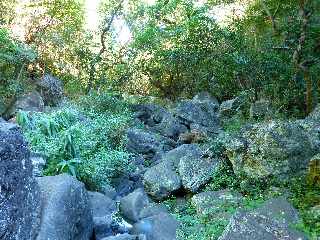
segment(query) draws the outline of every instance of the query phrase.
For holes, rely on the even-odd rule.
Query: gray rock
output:
[[[34,92],[27,93],[19,97],[11,110],[9,115],[11,116],[15,115],[18,111],[23,110],[21,111],[39,112],[43,112],[44,110],[44,102],[41,96],[37,91],[32,91]]]
[[[174,168],[177,169],[179,165],[180,161],[183,157],[187,155],[196,158],[200,158],[202,154],[202,152],[199,146],[195,144],[184,144],[162,155],[161,160],[168,163],[173,164]]]
[[[251,104],[250,109],[250,118],[257,119],[263,119],[272,115],[271,104],[269,101],[265,100],[260,100],[253,103]]]
[[[140,220],[139,216],[143,208],[147,206],[149,203],[149,199],[147,195],[144,191],[143,189],[138,189],[136,190],[125,197],[122,198],[120,202],[120,213],[121,211],[123,217],[129,222],[134,223]]]
[[[219,105],[216,101],[211,101],[207,99],[205,100],[197,98],[192,100],[187,100],[180,102],[174,111],[176,116],[185,124],[189,126],[194,123],[216,130],[220,129],[217,113]]]
[[[280,180],[285,179],[306,169],[309,159],[313,156],[314,150],[312,142],[304,129],[294,122],[271,121],[267,123],[255,124],[248,128],[243,129],[240,138],[231,138],[229,142],[225,144],[226,151],[227,155],[233,166],[234,171],[236,175],[240,176],[240,175],[250,179],[264,179],[270,176],[274,176]]]
[[[229,191],[231,190],[221,190],[219,191],[214,191],[204,192],[194,195],[191,200],[192,203],[195,207],[199,215],[208,215],[211,217],[222,219],[221,218],[229,219],[231,213],[226,213],[225,210],[227,208],[237,208],[241,205],[242,197],[240,193]]]
[[[218,159],[207,157],[200,157],[192,155],[187,154],[180,160],[179,164],[178,171],[181,178],[183,187],[188,190],[192,192],[197,192],[201,186],[205,184],[211,179],[212,175],[215,171],[219,170],[221,163],[220,159]]]
[[[152,133],[149,133],[144,130],[140,129],[129,129],[127,132],[128,141],[127,146],[128,151],[133,153],[140,154],[144,154],[142,155],[149,157],[147,158],[152,158],[156,153],[169,151],[175,147],[175,142],[165,138]]]
[[[131,231],[132,234],[145,234],[148,240],[175,240],[176,238],[176,232],[179,226],[179,224],[177,220],[172,216],[168,214],[164,213],[160,213],[160,214],[150,217],[144,219],[137,223],[133,225],[133,227]]]
[[[132,235],[125,233],[126,234],[115,235],[117,236],[111,236],[106,238],[100,239],[103,240],[147,240],[145,236],[143,235]]]
[[[46,161],[42,155],[34,153],[31,153],[30,159],[32,163],[33,167],[33,176],[35,177],[39,177],[43,176],[43,170],[46,164]]]
[[[152,130],[155,131],[164,136],[167,137],[171,138],[175,140],[178,140],[180,134],[184,133],[188,131],[188,128],[179,121],[171,114],[168,114],[164,116],[161,122],[153,127]]]
[[[98,240],[111,235],[113,234],[112,227],[113,220],[112,216],[117,210],[116,202],[111,199],[100,193],[94,192],[88,192],[93,217],[94,229],[95,238]]]
[[[162,162],[149,169],[144,173],[143,182],[146,192],[156,199],[160,200],[165,198],[169,196],[173,192],[181,188],[181,180],[177,173],[175,172],[173,163],[167,162]]]
[[[70,240],[74,239],[83,240],[88,240],[91,238],[93,231],[93,222],[89,198],[86,190],[83,184],[75,179],[75,178],[65,174],[49,177],[42,177],[37,179],[40,187],[42,202],[43,202],[41,214],[41,228],[37,240]]]
[[[251,212],[246,212],[240,211],[235,214],[230,221],[223,234],[219,238],[219,240],[231,240],[236,239],[253,240],[251,239],[260,240],[273,240],[277,239],[281,240],[288,239],[293,239],[300,240],[307,239],[303,234],[291,228],[291,224],[296,224],[298,219],[296,210],[288,203],[284,199],[280,198],[281,199],[274,199],[269,201],[261,207]]]
[[[37,83],[39,91],[44,100],[45,105],[55,106],[59,104],[62,100],[64,95],[63,90],[63,86],[62,82],[58,79],[49,74],[45,74],[41,80]]]
[[[115,199],[117,195],[117,193],[115,189],[110,185],[106,184],[105,184],[101,187],[100,192],[106,196],[111,199]]]
[[[155,126],[157,124],[161,123],[166,116],[170,115],[164,108],[158,105],[152,104],[140,104],[133,106],[133,110],[137,113],[135,113],[135,117],[148,126],[151,127]]]
[[[30,153],[21,133],[16,125],[0,120],[0,239],[11,240],[24,239],[33,240],[35,239],[40,225],[40,204],[41,206],[39,188],[32,174],[33,171],[30,159]]]
[[[165,205],[155,203],[151,203],[142,209],[139,215],[139,219],[142,219],[157,215],[161,213],[168,213],[168,209],[165,206]]]

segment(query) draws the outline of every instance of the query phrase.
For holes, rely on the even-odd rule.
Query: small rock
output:
[[[35,177],[39,177],[43,176],[43,170],[46,164],[46,162],[43,156],[39,155],[41,154],[32,153],[30,157],[31,163],[32,161],[33,169],[33,176]]]
[[[122,198],[120,202],[120,211],[126,220],[127,220],[132,223],[134,223],[140,220],[139,216],[143,208],[147,206],[149,204],[149,200],[147,195],[146,194],[143,189],[138,189],[136,190],[125,197]]]

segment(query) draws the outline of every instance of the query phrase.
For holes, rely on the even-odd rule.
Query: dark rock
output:
[[[165,198],[169,196],[173,192],[181,188],[181,179],[175,171],[174,164],[169,162],[162,162],[147,170],[144,175],[143,180],[144,185],[146,192],[156,199],[160,200]]]
[[[139,104],[134,106],[133,105],[133,110],[136,112],[135,117],[137,118],[146,125],[147,125],[150,127],[152,127],[162,122],[164,117],[170,114],[162,107],[158,105],[152,104]]]
[[[178,228],[179,224],[177,220],[175,218],[168,214],[164,213],[160,213],[160,214],[149,217],[144,219],[137,223],[133,225],[133,227],[131,231],[132,234],[142,234],[146,235],[147,239],[150,240],[176,240],[176,232]]]
[[[39,91],[44,100],[45,105],[55,106],[59,104],[62,100],[64,95],[62,82],[58,79],[49,74],[45,74],[41,80],[37,83]]]
[[[223,234],[219,238],[219,240],[231,240],[236,239],[253,240],[251,239],[259,240],[292,239],[308,239],[303,234],[291,228],[291,225],[298,223],[298,215],[296,210],[283,198],[276,199],[273,199],[267,202],[261,207],[250,212],[238,211],[231,219]]]
[[[127,175],[123,175],[113,179],[112,180],[112,184],[115,188],[117,195],[117,197],[123,197],[127,195],[135,190],[135,185],[134,181],[130,180],[129,176]]]
[[[134,223],[140,220],[139,216],[143,208],[147,206],[149,203],[149,199],[147,195],[144,191],[143,189],[138,189],[136,190],[125,197],[122,198],[120,202],[120,213],[121,211],[123,217],[131,223]]]
[[[75,178],[65,174],[55,176],[38,178],[38,182],[41,190],[41,196],[43,204],[42,206],[41,227],[37,240],[64,240],[69,239],[88,240],[91,238],[93,231],[93,222],[89,198],[86,190],[83,184],[75,179]]]
[[[169,114],[168,114],[164,116],[161,122],[153,127],[152,130],[157,132],[163,136],[171,138],[175,140],[175,141],[178,140],[180,134],[184,133],[188,131],[188,128],[179,121],[173,115]]]
[[[181,102],[180,102],[175,110],[175,114],[184,124],[189,126],[194,123],[212,129],[212,131],[220,129],[217,113],[219,106],[216,101],[212,101],[204,100],[206,101],[194,100],[186,100]]]
[[[176,144],[174,141],[157,135],[152,133],[149,133],[144,130],[140,129],[129,129],[127,132],[128,141],[127,146],[128,151],[133,153],[145,155],[144,156],[149,159],[152,159],[157,152],[165,152],[170,150],[174,148]]]
[[[4,121],[0,119],[0,238],[6,240],[16,240],[18,239],[35,240],[40,224],[40,197],[39,188],[32,174],[33,170],[29,151],[21,133],[16,125]]]
[[[117,210],[116,202],[111,199],[100,193],[94,192],[88,192],[92,211],[94,227],[95,238],[98,240],[103,238],[109,236],[113,235],[112,227],[111,226],[113,222],[112,214],[116,212]]]

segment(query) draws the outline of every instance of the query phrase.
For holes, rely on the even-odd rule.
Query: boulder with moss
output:
[[[299,222],[299,218],[297,210],[293,208],[291,204],[286,201],[282,196],[278,198],[272,199],[266,202],[260,207],[254,210],[248,212],[244,211],[239,211],[233,215],[219,240],[231,240],[235,239],[250,240],[254,239],[257,240],[293,239],[306,240],[307,238],[304,234],[294,229],[294,225]]]
[[[265,179],[272,176],[280,180],[284,180],[291,176],[296,175],[307,168],[309,160],[314,155],[314,148],[310,138],[303,128],[294,122],[276,121],[271,121],[252,125],[243,129],[240,133],[238,137],[231,138],[230,141],[225,143],[226,153],[233,166],[234,172],[239,176],[251,179]]]

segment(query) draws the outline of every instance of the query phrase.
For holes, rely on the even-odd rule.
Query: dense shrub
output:
[[[125,104],[111,95],[105,94],[100,95],[96,94],[81,99],[79,104],[70,104],[61,109],[53,110],[47,113],[34,113],[20,112],[17,119],[19,123],[23,128],[26,137],[29,142],[32,151],[43,154],[47,157],[47,166],[45,170],[45,175],[53,175],[63,172],[68,172],[77,176],[81,180],[91,189],[97,189],[104,183],[108,182],[112,178],[125,171],[130,167],[128,161],[129,155],[124,149],[124,145],[125,139],[123,133],[131,118],[130,111],[125,108]]]
[[[5,115],[6,112],[15,101],[16,97],[27,89],[30,85],[27,72],[27,65],[35,59],[36,55],[34,51],[18,41],[13,39],[10,35],[6,29],[0,28],[0,116]]]

